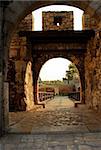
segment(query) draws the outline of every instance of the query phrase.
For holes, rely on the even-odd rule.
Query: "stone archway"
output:
[[[57,58],[60,57],[70,60],[77,68],[79,72],[81,87],[81,96],[80,100],[81,98],[81,103],[85,103],[85,83],[84,85],[85,81],[85,77],[84,72],[85,72],[84,65],[84,60],[83,56],[84,58],[83,54],[79,59],[79,56],[76,55],[75,57],[73,54],[68,56],[68,54],[64,52],[65,53],[57,52],[58,53],[47,54],[41,55],[40,53],[40,56],[38,56],[37,60],[36,60],[34,65],[33,66],[34,70],[33,68],[33,73],[36,73],[34,74],[35,76],[34,80],[37,81],[35,82],[36,84],[34,85],[36,93],[35,91],[35,99],[37,99],[37,82],[39,74],[41,68],[44,63],[49,60],[53,58]]]
[[[75,64],[79,71],[80,75],[81,82],[82,88],[82,103],[85,103],[85,68],[84,63],[85,55],[87,47],[87,41],[91,39],[90,38],[94,36],[94,31],[72,31],[44,31],[37,33],[39,32],[32,32],[28,31],[30,32],[20,32],[20,36],[26,36],[27,40],[27,45],[29,54],[32,59],[33,67],[32,65],[33,72],[34,90],[34,99],[36,104],[37,102],[37,82],[40,69],[45,62],[50,59],[56,57],[62,57],[66,58],[70,60]]]
[[[92,61],[95,61],[95,64],[99,66],[99,61],[97,55],[101,56],[99,55],[101,54],[97,52],[100,51],[100,42],[98,45],[98,41],[96,41],[97,38],[100,41],[101,17],[100,4],[100,0],[96,1],[86,1],[82,3],[82,1],[61,1],[56,1],[52,0],[54,1],[47,1],[41,2],[43,1],[36,1],[19,2],[15,1],[9,2],[2,1],[4,2],[0,3],[0,9],[1,19],[0,21],[1,25],[0,36],[1,34],[0,47],[1,51],[0,52],[0,56],[1,56],[0,60],[1,64],[0,73],[1,87],[1,91],[0,95],[3,95],[1,96],[0,115],[0,120],[1,124],[0,125],[0,129],[1,133],[6,130],[5,129],[7,124],[6,122],[7,118],[7,113],[5,114],[7,106],[7,104],[5,103],[7,99],[5,99],[4,94],[4,90],[8,90],[7,86],[4,87],[4,81],[6,81],[7,73],[7,67],[8,55],[9,47],[13,33],[20,21],[28,14],[33,10],[34,10],[43,6],[49,5],[52,4],[62,4],[75,6],[80,8],[84,10],[86,14],[89,14],[91,18],[97,19],[97,26],[95,26],[92,28],[98,30],[98,31],[95,38],[92,39],[92,41],[90,41],[88,49],[86,56],[86,62],[90,62],[89,63],[92,67],[92,64],[89,59],[88,56],[89,52],[90,54],[90,58],[94,60]],[[92,47],[91,45],[93,45],[94,41],[95,41],[95,45],[94,50],[96,50],[95,54],[96,56],[94,56],[92,52],[89,50],[93,48]],[[94,75],[96,74],[97,75],[98,70],[101,70],[98,67],[97,70],[94,71],[94,68],[92,68],[91,72],[96,72]],[[92,74],[88,71],[87,70],[86,74]],[[85,68],[89,69],[89,66],[88,68],[86,64],[85,67]],[[99,80],[99,77],[97,77],[97,80]],[[95,59],[94,57],[95,57],[97,58]],[[98,97],[99,98],[100,94]],[[95,99],[94,102],[95,104]],[[93,21],[94,23],[94,20]]]
[[[45,90],[49,85],[49,88],[53,88],[55,93],[55,95],[59,95],[59,89],[61,89],[60,91],[62,90],[63,91],[63,95],[67,94],[69,92],[73,92],[73,86],[75,89],[75,94],[74,92],[75,97],[77,96],[80,103],[81,102],[82,104],[82,87],[81,83],[80,74],[75,64],[73,63],[68,59],[66,58],[69,57],[63,54],[61,54],[57,53],[59,54],[55,55],[54,54],[49,57],[48,56],[46,60],[44,55],[43,59],[39,58],[38,61],[43,60],[43,63],[38,66],[41,66],[41,68],[38,72],[37,89],[37,94],[39,99],[38,100],[40,99],[41,100],[40,94],[41,94],[41,89],[43,93],[44,89],[44,85],[45,86]],[[71,66],[71,63],[75,68],[77,72],[76,71],[77,75],[76,77],[77,81],[76,79],[77,82],[72,83],[72,81],[68,81],[66,75],[65,77],[66,73],[67,69],[68,71],[68,62]],[[63,70],[66,69],[64,75],[63,74]],[[62,74],[61,79],[59,79],[59,78],[61,74]],[[39,95],[38,96],[38,92],[40,93]],[[62,66],[62,68],[61,68],[60,66]],[[56,85],[54,84],[55,82],[56,84]],[[60,85],[63,84],[63,86]],[[63,64],[64,61],[64,66]],[[60,70],[62,69],[62,71]],[[51,76],[52,74],[52,78]],[[52,79],[52,83],[51,81]],[[76,95],[78,94],[78,96]]]

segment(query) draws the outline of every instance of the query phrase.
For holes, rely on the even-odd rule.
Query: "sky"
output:
[[[83,11],[78,8],[70,6],[62,5],[51,5],[49,6],[43,7],[34,11],[33,10],[34,20],[34,24],[33,28],[34,26],[34,31],[38,31],[37,30],[39,31],[42,30],[42,11],[73,11],[74,15],[74,30],[82,30],[82,17]]]
[[[71,62],[69,60],[62,58],[54,58],[49,60],[43,65],[43,66],[40,72],[41,81],[42,80],[44,81],[49,80],[62,80],[63,77],[65,77],[66,71],[68,68],[68,66]]]
[[[53,5],[49,6],[43,7],[39,9],[38,9],[33,12],[34,21],[33,28],[34,31],[41,31],[42,29],[42,11],[73,11],[74,17],[74,30],[82,30],[82,17],[83,11],[77,8],[69,6],[63,5]],[[70,63],[70,61],[66,59],[62,58],[54,58],[50,60],[45,63],[42,67],[40,71],[39,77],[40,75],[41,79],[42,80],[44,81],[49,80],[62,80],[63,77],[65,77],[66,70],[68,70],[68,66]]]

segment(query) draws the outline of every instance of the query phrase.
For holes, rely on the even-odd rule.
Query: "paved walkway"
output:
[[[74,108],[74,103],[67,97],[55,97],[55,99],[51,100],[46,103],[46,107],[44,110],[43,108],[39,109],[36,111],[33,110],[29,112],[22,112],[14,113],[10,113],[10,133],[38,133],[49,132],[64,131],[68,133],[73,133],[97,132],[101,131],[101,117],[100,117],[94,112],[92,110],[88,110],[85,106],[86,105],[82,105],[77,108]]]
[[[101,133],[92,133],[72,134],[62,133],[56,132],[58,133],[54,133],[34,134],[9,134],[4,137],[0,140],[0,150],[101,150]]]
[[[55,99],[47,102],[46,107],[45,109],[38,109],[37,111],[25,112],[14,113],[10,113],[10,129],[9,133],[0,139],[0,150],[101,150],[101,124],[100,126],[101,121],[101,117],[96,113],[91,110],[89,110],[82,105],[79,106],[79,108],[74,108],[74,106],[73,102],[66,97],[56,97]]]

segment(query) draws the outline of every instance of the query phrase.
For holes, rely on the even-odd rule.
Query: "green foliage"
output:
[[[74,74],[77,73],[78,75],[78,71],[75,65],[71,63],[68,67],[69,68],[66,72],[66,79],[68,80],[68,84],[70,80],[73,80]]]

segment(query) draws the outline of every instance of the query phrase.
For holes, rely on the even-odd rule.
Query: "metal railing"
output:
[[[80,92],[71,92],[73,93],[69,93],[68,96],[68,97],[73,99],[77,101],[80,101]]]
[[[41,101],[45,101],[45,100],[54,98],[54,92],[38,92],[38,100]]]

